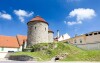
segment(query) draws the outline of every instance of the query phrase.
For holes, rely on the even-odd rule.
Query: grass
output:
[[[60,54],[64,53],[68,53],[68,56],[65,58],[59,61],[100,61],[100,50],[90,50],[86,51],[88,50],[83,50],[72,45],[64,43],[55,43],[53,44],[57,46],[57,47],[53,49],[51,48],[53,47],[49,47],[48,49],[48,50],[45,50],[33,52],[18,52],[12,55],[26,55],[31,56],[37,58],[38,61],[48,61],[52,59],[54,57]],[[50,54],[47,54],[47,51],[49,50],[50,52]]]
[[[63,61],[100,61],[100,51],[98,50],[93,50],[95,51],[91,50],[92,51],[84,51],[76,54],[68,55],[69,56],[62,60]]]

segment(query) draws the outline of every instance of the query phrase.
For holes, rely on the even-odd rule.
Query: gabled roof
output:
[[[18,48],[19,46],[18,42],[16,38],[17,37],[5,36],[0,36],[0,47],[9,47]]]
[[[6,36],[0,35],[0,47],[15,48],[18,48],[23,44],[24,40],[28,39],[24,36],[16,36],[18,37],[10,36]]]
[[[24,43],[22,42],[27,40],[27,36],[19,35],[16,36],[20,46],[21,45]]]
[[[35,17],[26,24],[28,24],[30,22],[43,22],[47,24],[48,24],[44,19],[39,16],[37,16]]]

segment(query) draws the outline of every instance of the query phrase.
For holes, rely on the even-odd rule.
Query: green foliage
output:
[[[52,54],[52,51],[48,49],[46,50],[46,54]]]
[[[53,45],[55,44],[51,43],[39,43],[41,44],[36,44],[31,47],[32,48],[31,52],[40,51],[42,50],[53,49]]]
[[[27,48],[22,50],[24,51],[22,52],[29,52],[33,49],[31,48]]]

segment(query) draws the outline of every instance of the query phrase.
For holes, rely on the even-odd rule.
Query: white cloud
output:
[[[20,10],[14,10],[14,13],[18,16],[22,23],[24,23],[25,19],[23,18],[28,17],[29,17],[33,15],[35,13],[33,12],[29,12],[24,10],[18,9]]]
[[[82,24],[82,22],[81,21],[71,22],[70,21],[66,23],[69,25],[73,25],[78,24]]]
[[[8,14],[4,11],[2,12],[0,12],[0,18],[7,19],[7,20],[11,20],[12,18],[10,14]]]
[[[82,8],[77,8],[79,9],[75,9],[69,13],[69,18],[71,18],[76,17],[76,21],[72,22],[68,22],[68,25],[81,24],[82,24],[82,20],[83,21],[86,19],[91,19],[96,16],[96,14],[94,10],[92,9],[86,8],[88,9]]]
[[[67,24],[67,21],[64,21],[65,24]]]

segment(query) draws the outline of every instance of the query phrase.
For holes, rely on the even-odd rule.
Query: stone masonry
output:
[[[53,42],[53,33],[52,31],[49,35],[48,26],[48,24],[44,19],[39,16],[36,16],[36,17],[32,19],[32,20],[27,23],[28,27],[28,37],[27,42],[28,40],[28,46],[29,46],[39,43],[44,43]]]

